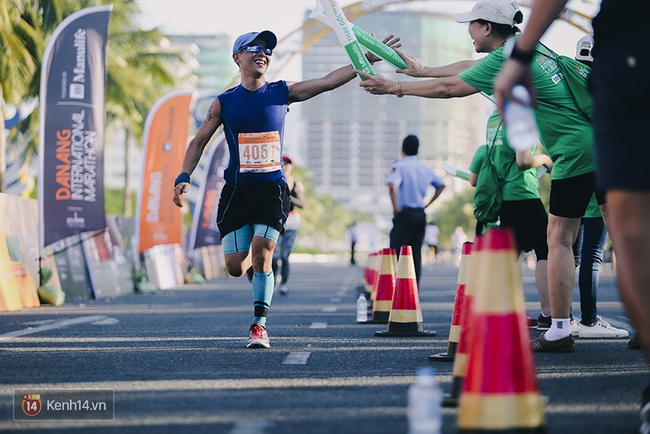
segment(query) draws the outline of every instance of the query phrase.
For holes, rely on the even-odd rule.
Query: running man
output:
[[[206,118],[189,144],[184,157],[181,174],[176,178],[173,201],[182,208],[183,196],[190,188],[190,175],[195,169],[206,146],[219,126],[223,125],[230,153],[229,165],[224,172],[225,183],[218,205],[217,222],[222,238],[226,267],[231,276],[239,277],[246,273],[252,283],[254,315],[249,331],[249,348],[266,348],[270,346],[266,325],[267,315],[270,307],[274,289],[272,266],[273,253],[279,236],[284,229],[290,206],[290,196],[282,165],[283,139],[285,118],[290,104],[307,100],[324,92],[335,89],[352,80],[356,75],[351,65],[339,68],[323,77],[299,82],[277,81],[268,83],[265,76],[278,40],[273,32],[267,30],[260,32],[249,32],[238,37],[233,46],[232,56],[240,71],[240,84],[220,94],[211,104]],[[399,39],[390,35],[383,41],[394,48],[401,46]],[[366,54],[371,63],[380,59],[372,54]]]

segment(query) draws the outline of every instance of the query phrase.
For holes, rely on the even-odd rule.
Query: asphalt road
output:
[[[250,350],[245,347],[252,316],[251,288],[246,279],[223,278],[203,285],[189,285],[152,294],[136,294],[108,300],[71,301],[59,307],[48,306],[0,314],[0,432],[85,433],[229,433],[236,434],[373,433],[407,433],[407,391],[419,366],[435,366],[443,392],[450,391],[452,362],[428,362],[428,355],[446,352],[458,271],[453,265],[436,264],[425,268],[420,290],[424,330],[437,332],[436,338],[374,337],[375,331],[387,329],[385,325],[359,325],[355,322],[357,287],[362,281],[363,269],[340,262],[293,264],[289,296],[275,295],[268,323],[271,349]],[[636,433],[639,426],[640,391],[649,382],[649,368],[641,351],[627,349],[627,339],[577,340],[575,353],[534,355],[540,391],[547,400],[545,411],[549,433]],[[41,390],[45,389],[114,390],[114,421],[13,421],[13,393],[15,389]],[[619,300],[610,265],[604,265],[599,288],[599,313],[614,325],[632,331]],[[536,317],[539,309],[531,270],[524,270],[524,290],[530,315]],[[456,408],[443,408],[443,433],[456,432]],[[574,311],[579,314],[578,293],[574,291]],[[531,338],[540,333],[532,329]]]

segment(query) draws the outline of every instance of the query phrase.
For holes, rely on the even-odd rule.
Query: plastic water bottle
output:
[[[540,178],[545,174],[549,172],[547,167],[544,165],[540,166],[536,167],[537,177]]]
[[[435,378],[435,370],[428,367],[423,367],[418,369],[415,383],[410,386],[408,393],[408,404],[407,413],[409,429],[408,434],[440,434],[442,425],[441,405],[442,401],[442,393],[438,384]]]
[[[366,299],[364,294],[360,294],[358,299],[357,300],[357,322],[359,323],[368,321],[368,303]]]
[[[526,151],[531,149],[536,143],[539,137],[539,133],[536,122],[534,110],[531,106],[532,101],[530,95],[524,86],[518,85],[512,88],[512,94],[516,99],[506,101],[504,107],[504,119],[508,141],[511,147],[517,151]]]

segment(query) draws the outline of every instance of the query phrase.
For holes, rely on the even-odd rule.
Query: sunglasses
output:
[[[250,53],[258,53],[261,49],[266,55],[271,56],[273,51],[269,48],[258,45],[253,45],[255,46],[248,46],[242,47],[241,51],[245,50]]]

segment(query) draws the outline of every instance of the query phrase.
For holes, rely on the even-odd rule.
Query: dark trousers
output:
[[[416,279],[419,286],[421,271],[421,249],[425,235],[426,225],[426,215],[423,208],[406,208],[393,218],[393,227],[390,233],[390,247],[396,250],[397,255],[399,256],[401,246],[408,245],[412,247],[412,252],[416,275]]]
[[[603,258],[603,251],[607,240],[608,234],[602,217],[597,218],[583,218],[579,235],[574,246],[575,265],[580,267],[578,280],[579,284],[581,312],[582,317],[581,320],[583,324],[591,324],[597,322],[597,290],[599,282],[599,274]]]

